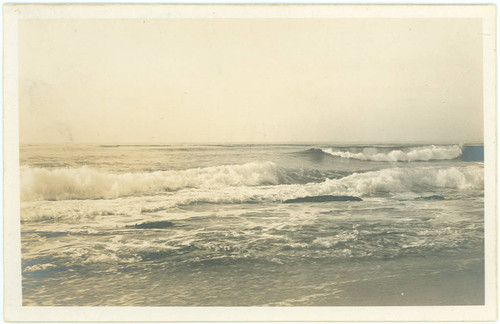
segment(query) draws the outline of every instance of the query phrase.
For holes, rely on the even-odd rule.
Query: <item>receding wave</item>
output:
[[[400,148],[387,148],[369,147],[360,149],[352,148],[348,149],[328,148],[321,148],[322,152],[333,156],[350,159],[355,159],[369,161],[409,162],[416,161],[447,160],[455,159],[461,156],[463,148],[462,145],[429,145],[427,146]]]
[[[114,198],[139,194],[149,194],[162,191],[171,191],[189,188],[198,188],[213,189],[225,187],[273,185],[293,180],[287,178],[273,162],[255,162],[241,165],[226,165],[214,167],[199,168],[177,171],[161,171],[146,173],[134,173],[116,174],[98,170],[87,167],[49,170],[42,168],[33,168],[25,166],[21,167],[21,200],[48,200],[81,199]]]

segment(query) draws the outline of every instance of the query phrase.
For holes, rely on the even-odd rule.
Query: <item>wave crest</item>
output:
[[[363,173],[356,173],[341,179],[335,180],[327,180],[324,184],[319,193],[322,194],[336,194],[357,195],[362,196],[385,193],[423,192],[440,188],[450,188],[462,190],[481,189],[484,187],[484,171],[482,167],[476,166],[436,168],[431,167],[413,168],[393,168]]]
[[[463,146],[459,145],[447,145],[443,146],[433,145],[417,147],[410,147],[406,149],[397,149],[389,150],[375,147],[365,148],[360,152],[356,152],[339,150],[335,150],[331,148],[324,148],[320,150],[325,153],[333,156],[351,159],[355,159],[369,161],[409,162],[416,161],[445,160],[449,160],[457,158],[462,155]]]
[[[309,196],[334,195],[346,195],[364,197],[374,196],[401,195],[415,198],[436,193],[446,195],[446,189],[471,190],[482,190],[484,186],[484,168],[480,165],[470,166],[442,168],[430,167],[408,168],[393,168],[361,173],[357,173],[338,179],[329,179],[319,183],[295,184],[287,184],[268,186],[251,186],[210,188],[200,188],[179,191],[174,194],[140,197],[134,196],[122,199],[118,203],[114,200],[103,200],[89,204],[82,204],[77,201],[64,201],[47,204],[38,201],[26,202],[22,205],[21,220],[26,221],[92,218],[101,216],[110,218],[143,214],[161,214],[164,220],[169,220],[187,217],[184,212],[179,213],[177,207],[200,203],[215,204],[240,204],[274,202],[278,203],[291,199]],[[72,192],[73,197],[77,194]]]
[[[48,170],[43,168],[33,168],[25,166],[21,167],[21,200],[49,200],[82,199],[114,198],[139,194],[149,194],[157,192],[178,190],[186,188],[196,188],[213,189],[225,187],[251,186],[279,184],[282,178],[281,173],[275,164],[271,162],[254,162],[241,165],[226,165],[214,167],[199,168],[177,171],[160,171],[148,173],[135,173],[115,174],[86,167]]]
[[[340,178],[331,178],[318,182],[312,181],[305,183],[303,178],[297,178],[294,170],[280,169],[272,162],[263,162],[176,171],[167,171],[147,173],[112,174],[89,168],[50,170],[26,167],[21,168],[21,197],[23,201],[45,200],[84,199],[113,198],[129,196],[153,195],[160,192],[178,190],[174,195],[163,196],[162,201],[168,202],[167,207],[197,202],[216,203],[235,203],[273,201],[282,201],[300,197],[325,195],[346,196],[365,196],[412,192],[419,193],[424,192],[439,193],[439,188],[448,188],[462,190],[475,190],[484,188],[484,170],[481,165],[453,167],[432,167],[392,168],[353,174]],[[164,203],[159,206],[142,206],[145,211],[161,210],[165,208]]]

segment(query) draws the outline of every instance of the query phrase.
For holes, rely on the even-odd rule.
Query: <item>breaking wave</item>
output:
[[[146,173],[133,173],[115,174],[86,167],[49,170],[42,168],[21,167],[21,200],[48,200],[81,199],[113,198],[141,194],[149,194],[162,191],[172,191],[187,188],[200,188],[211,189],[224,187],[251,186],[278,184],[287,180],[281,173],[277,166],[271,162],[255,162],[242,165],[226,165],[214,167],[199,168],[177,171],[161,171]]]
[[[50,170],[25,167],[21,168],[21,196],[23,200],[52,200],[113,198],[131,196],[149,195],[170,190],[190,189],[177,192],[165,199],[169,200],[168,206],[198,202],[215,203],[231,203],[277,201],[307,196],[332,195],[367,196],[394,193],[419,192],[433,192],[442,188],[450,188],[462,190],[473,189],[482,189],[484,185],[484,171],[481,165],[457,167],[428,167],[392,168],[353,174],[337,179],[327,179],[320,182],[297,183],[295,178],[291,179],[286,169],[281,169],[271,162],[263,162],[176,171],[168,171],[144,173],[111,174],[87,168]]]
[[[441,146],[435,145],[430,145],[428,146],[414,147],[400,148],[396,149],[371,147],[365,148],[359,151],[343,150],[328,148],[322,148],[321,152],[334,156],[344,158],[371,161],[407,162],[418,161],[443,160],[448,160],[455,159],[461,156],[463,148],[462,145],[445,145]]]
[[[482,166],[467,166],[463,167],[437,168],[433,167],[407,168],[392,168],[361,173],[355,173],[339,179],[328,179],[320,183],[295,184],[261,187],[231,188],[230,193],[226,188],[219,191],[198,191],[196,196],[187,196],[181,195],[176,198],[175,204],[206,203],[256,203],[270,201],[282,202],[289,199],[327,195],[342,196],[354,196],[358,197],[397,194],[439,192],[445,189],[472,190],[479,190],[484,188],[484,174]]]
[[[316,194],[355,195],[363,196],[384,193],[393,193],[416,192],[432,191],[441,188],[450,188],[462,190],[473,189],[482,189],[484,186],[484,171],[482,167],[478,166],[467,166],[465,167],[457,167],[437,168],[431,167],[409,168],[392,168],[362,173],[356,173],[341,179],[336,179],[328,180],[320,186],[320,190]]]

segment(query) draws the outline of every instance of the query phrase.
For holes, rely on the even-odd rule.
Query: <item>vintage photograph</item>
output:
[[[372,18],[341,17],[291,18],[275,17],[160,17],[19,19],[17,23],[20,229],[22,306],[261,306],[485,306],[485,153],[484,44],[483,21],[480,17]]]

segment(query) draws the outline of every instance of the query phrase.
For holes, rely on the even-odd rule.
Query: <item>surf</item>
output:
[[[148,201],[143,201],[141,207],[146,211],[162,210],[178,206],[195,204],[229,204],[279,202],[302,197],[326,195],[364,197],[412,193],[419,197],[422,193],[439,194],[445,189],[468,190],[481,190],[484,186],[484,168],[480,165],[473,165],[457,167],[401,167],[354,173],[344,177],[335,179],[330,178],[320,182],[310,182],[305,184],[280,182],[278,174],[283,171],[271,165],[254,165],[232,166],[228,170],[210,167],[212,185],[198,182],[197,175],[209,170],[197,170],[190,181],[181,183],[185,186],[176,192],[164,192],[165,185],[172,185],[172,179],[159,177],[155,174],[128,174],[120,175],[95,173],[93,177],[75,177],[74,170],[65,170],[71,174],[70,178],[60,175],[61,170],[53,170],[52,173],[36,170],[34,175],[22,174],[22,197],[26,200],[103,199],[111,199],[130,196],[134,203],[143,196],[150,197]],[[50,176],[60,177],[59,181],[42,182]],[[190,174],[193,170],[174,171],[186,175],[186,171]],[[159,195],[156,200],[149,202],[154,195]],[[249,167],[252,171],[241,172]],[[143,181],[136,181],[139,176]],[[228,181],[228,173],[232,180]],[[34,172],[31,168],[27,172]],[[176,186],[181,185],[175,181]]]
[[[366,161],[405,162],[423,161],[444,160],[451,160],[459,158],[463,152],[463,145],[429,145],[427,146],[403,147],[393,148],[389,147],[337,148],[322,148],[311,151],[314,154],[321,152],[328,155],[348,159],[353,159]]]
[[[21,200],[48,200],[112,198],[168,191],[175,191],[188,188],[199,188],[212,189],[224,187],[250,186],[278,184],[286,180],[276,165],[271,162],[252,162],[241,165],[229,165],[173,171],[140,172],[134,173],[113,173],[84,166],[79,168],[50,169],[22,166],[21,171]]]

